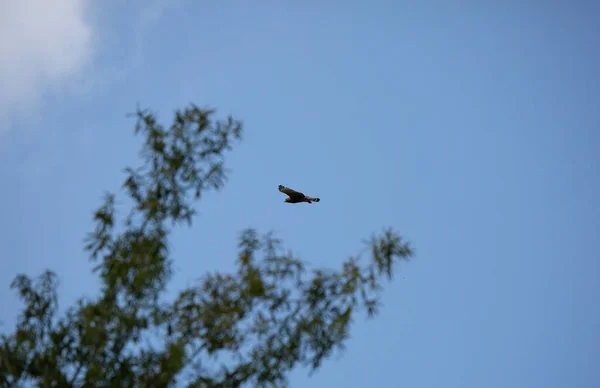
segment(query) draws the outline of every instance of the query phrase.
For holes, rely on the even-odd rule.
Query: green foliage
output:
[[[154,114],[138,110],[135,131],[144,137],[140,168],[127,168],[123,187],[132,204],[121,225],[117,224],[115,194],[108,194],[94,215],[95,229],[86,239],[86,248],[101,280],[99,297],[80,300],[59,317],[56,275],[48,271],[34,281],[24,275],[17,276],[13,284],[24,304],[14,332],[2,336],[0,343],[0,384],[18,387],[30,381],[41,387],[98,386],[125,387],[161,387],[183,385],[191,387],[285,386],[287,374],[296,366],[305,365],[314,371],[335,350],[343,347],[356,313],[364,309],[370,317],[376,314],[382,280],[392,277],[394,266],[398,261],[412,257],[411,247],[390,229],[368,241],[371,258],[361,265],[359,258],[349,258],[339,270],[307,269],[304,263],[283,250],[281,242],[270,235],[260,236],[253,229],[241,233],[236,273],[208,273],[198,285],[180,291],[174,300],[164,301],[163,293],[173,271],[169,257],[168,240],[173,228],[182,222],[191,225],[194,213],[193,204],[206,190],[222,188],[225,182],[224,155],[242,135],[242,124],[230,118],[223,121],[211,119],[215,112],[192,105],[176,112],[173,124],[168,129],[157,123]]]

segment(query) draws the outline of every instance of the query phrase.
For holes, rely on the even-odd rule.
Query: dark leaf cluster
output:
[[[358,311],[364,310],[370,316],[376,315],[383,280],[391,278],[397,263],[413,256],[410,245],[390,229],[368,240],[369,259],[350,258],[337,270],[309,269],[305,263],[284,250],[281,242],[269,234],[262,236],[250,228],[240,235],[236,271],[231,273],[207,273],[197,284],[179,291],[174,300],[166,301],[163,294],[172,272],[169,245],[170,232],[180,223],[192,225],[195,201],[208,190],[220,190],[225,182],[224,156],[242,136],[242,123],[231,118],[214,120],[215,111],[192,106],[176,111],[171,127],[163,127],[151,112],[137,110],[135,132],[143,137],[140,167],[125,169],[124,191],[131,206],[120,218],[115,194],[110,192],[93,216],[94,230],[87,236],[85,247],[101,281],[101,290],[96,298],[82,298],[59,315],[56,275],[49,270],[33,281],[25,275],[18,275],[12,284],[24,304],[15,329],[0,338],[0,386],[19,387],[31,384],[42,387],[203,387],[286,386],[288,372],[301,365],[314,370],[349,338],[351,324]]]

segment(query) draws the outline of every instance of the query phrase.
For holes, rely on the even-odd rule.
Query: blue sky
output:
[[[3,184],[0,205],[0,296],[4,326],[12,328],[19,305],[7,286],[17,273],[36,275],[48,267],[60,274],[63,306],[95,291],[97,283],[84,254],[82,239],[91,227],[91,214],[105,190],[116,190],[122,182],[121,168],[136,163],[138,143],[124,114],[134,111],[136,102],[155,110],[166,124],[174,110],[190,102],[216,107],[220,115],[231,114],[245,121],[246,139],[229,157],[230,180],[225,189],[202,200],[193,230],[179,230],[173,238],[175,268],[172,291],[187,285],[208,270],[232,269],[238,232],[247,227],[276,232],[297,255],[317,266],[334,268],[362,248],[361,240],[391,225],[416,246],[416,259],[401,266],[394,281],[386,286],[381,313],[375,320],[357,319],[344,355],[329,360],[312,378],[302,369],[291,374],[291,387],[526,387],[600,387],[599,235],[600,225],[600,89],[599,2],[542,2],[324,1],[131,2],[127,7],[115,0],[92,4],[81,0],[62,0],[43,31],[31,10],[14,13],[30,23],[3,24],[15,39],[24,39],[10,56],[2,55],[0,81],[13,89],[0,87],[0,180]],[[286,205],[276,185],[283,184],[322,198],[318,205]]]

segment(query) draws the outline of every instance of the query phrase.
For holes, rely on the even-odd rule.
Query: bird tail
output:
[[[308,197],[309,201],[312,202],[320,202],[320,198],[316,198]]]

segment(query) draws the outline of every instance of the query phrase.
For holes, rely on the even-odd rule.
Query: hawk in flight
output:
[[[308,202],[309,204],[313,202],[320,202],[320,198],[315,198],[307,196],[300,192],[298,192],[282,185],[278,186],[279,191],[289,196],[283,202],[292,203]]]

